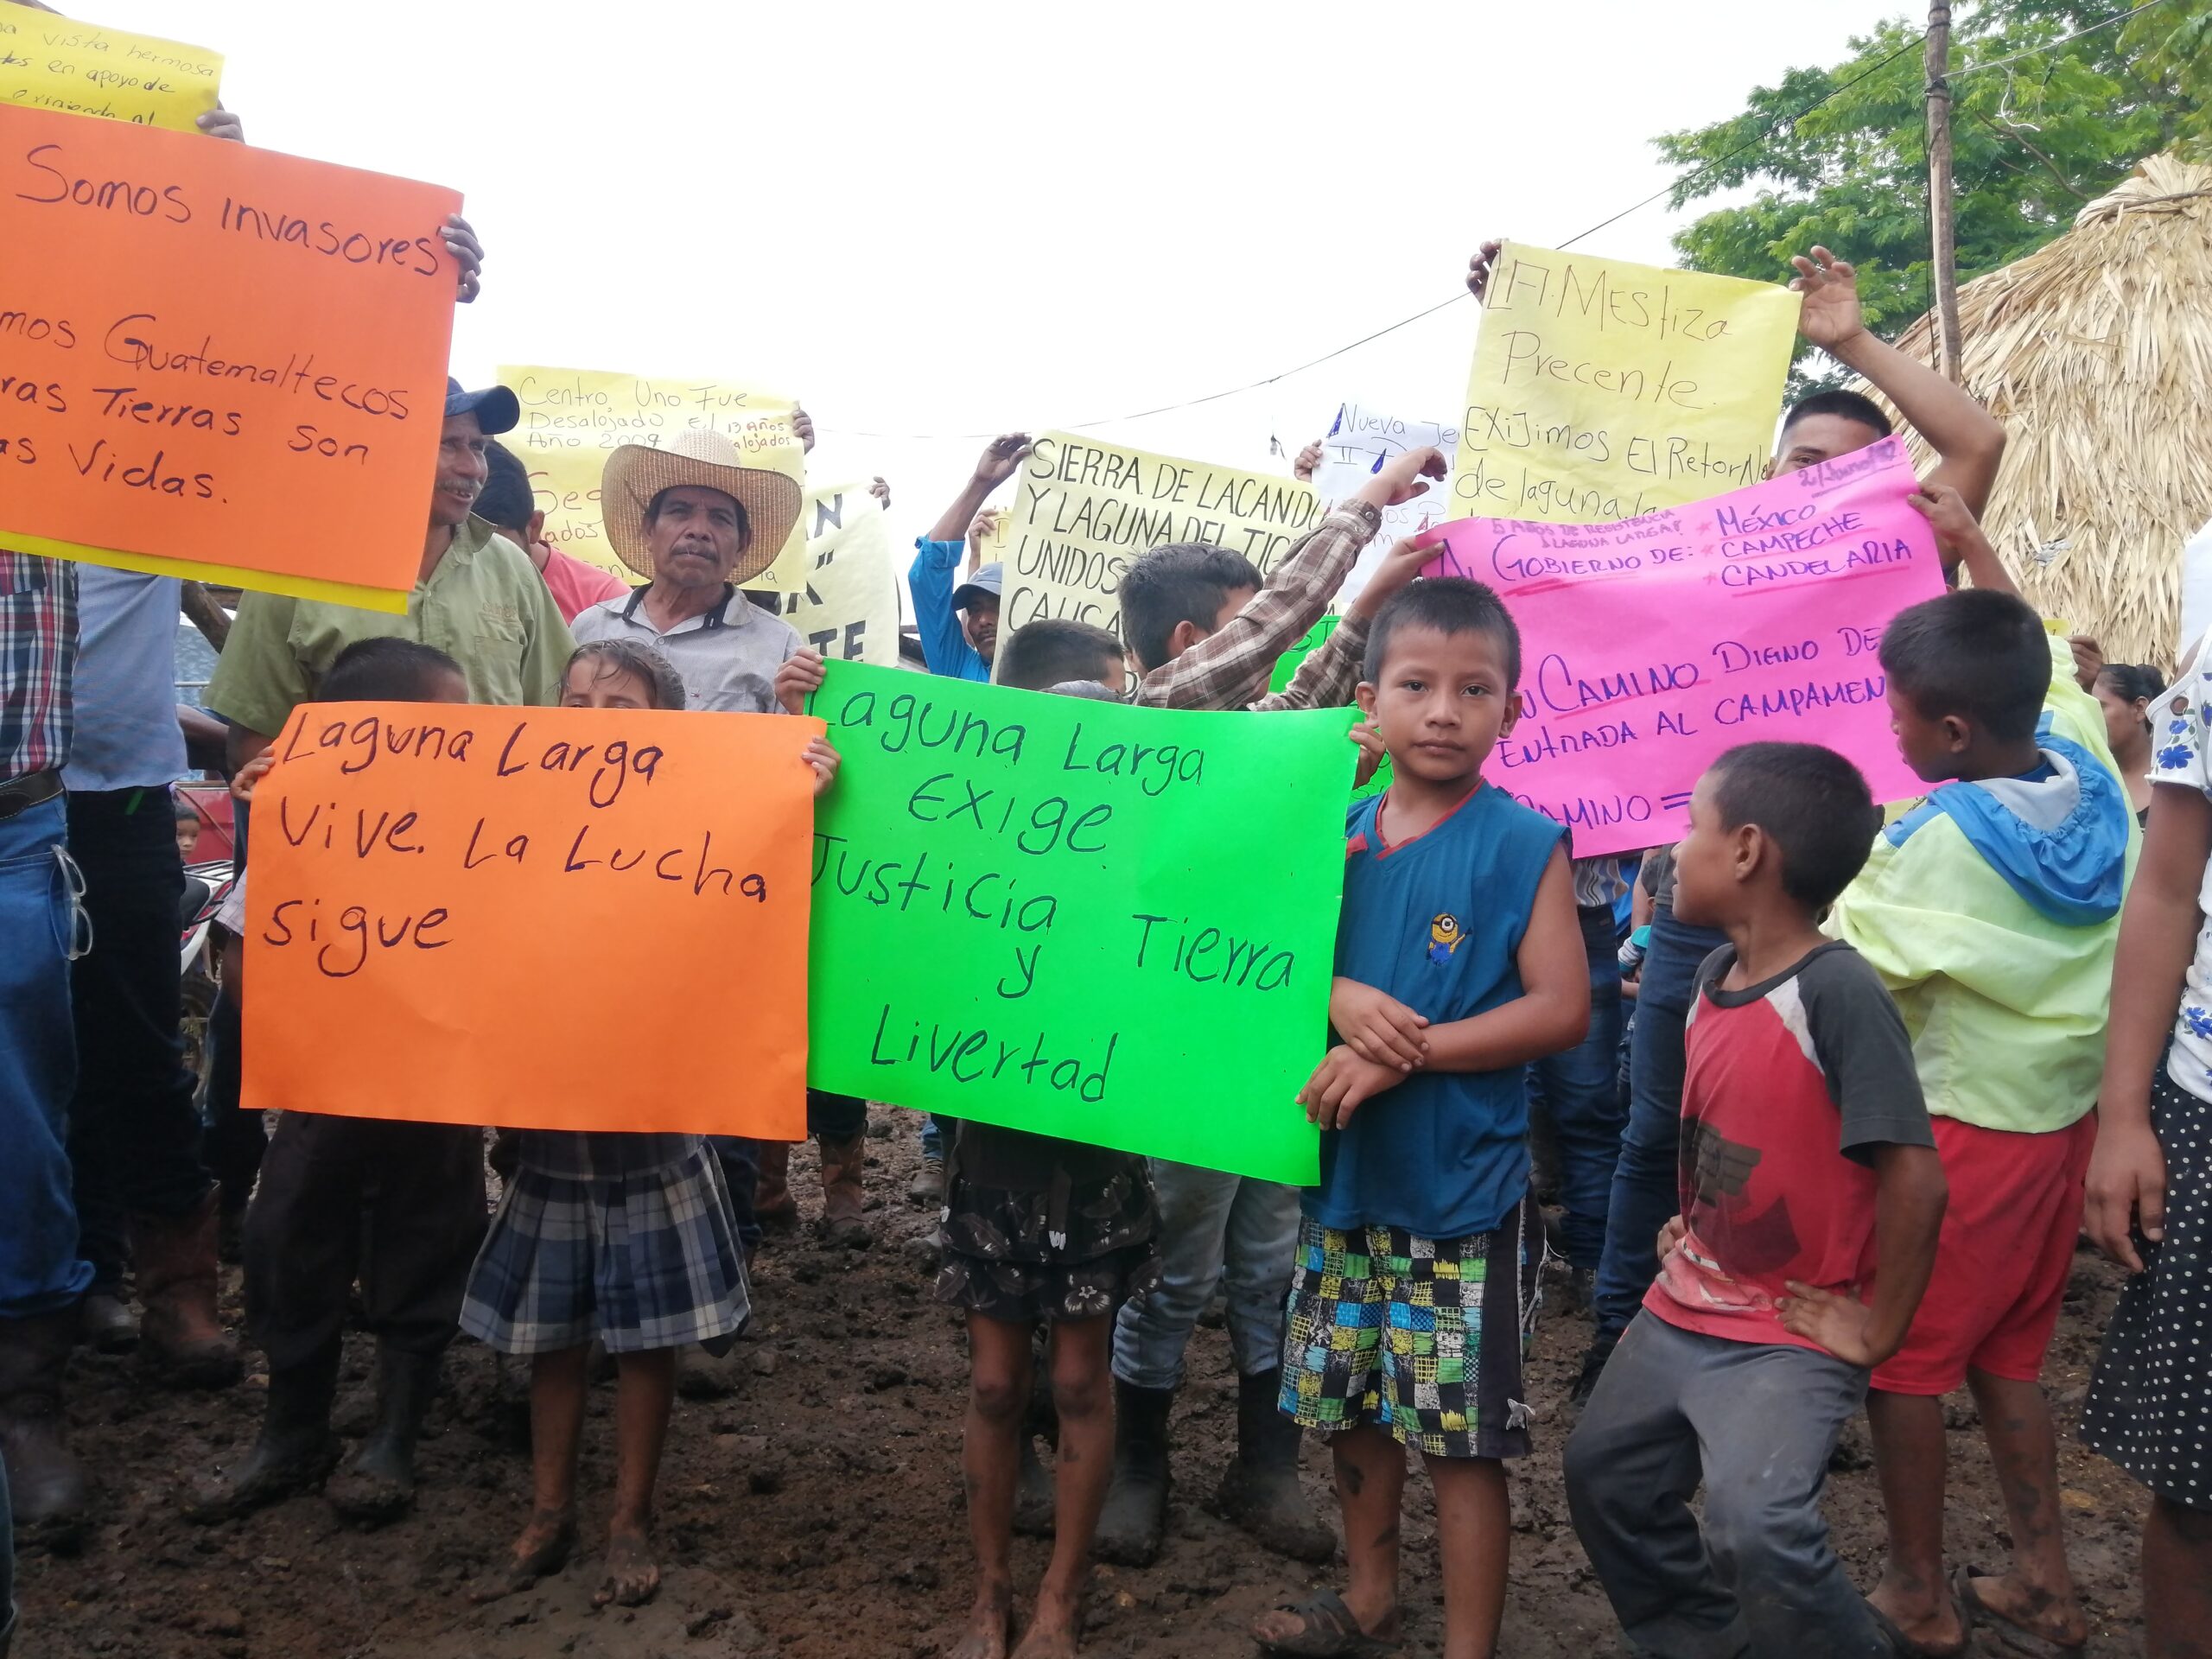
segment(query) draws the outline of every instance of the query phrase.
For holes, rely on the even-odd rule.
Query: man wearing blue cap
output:
[[[231,760],[234,770],[268,746],[341,650],[363,638],[405,637],[443,650],[461,665],[474,702],[550,706],[559,702],[562,675],[574,642],[554,601],[528,556],[471,512],[488,478],[487,440],[512,429],[520,419],[517,396],[505,386],[468,391],[449,378],[421,567],[404,615],[264,593],[245,594],[206,696],[207,705],[233,724]]]
[[[976,516],[990,493],[1013,476],[1031,449],[1029,435],[1017,432],[995,438],[985,449],[968,485],[928,533],[917,540],[917,555],[908,576],[925,658],[931,673],[981,682],[990,680],[997,639],[1003,573],[1001,563],[986,563],[956,587],[953,581]]]

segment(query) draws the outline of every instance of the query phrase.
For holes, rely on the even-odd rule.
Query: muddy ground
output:
[[[219,1396],[176,1395],[145,1385],[130,1362],[79,1355],[71,1376],[74,1442],[102,1483],[99,1524],[75,1556],[28,1553],[19,1563],[22,1624],[15,1658],[244,1659],[248,1656],[360,1656],[362,1659],[922,1659],[948,1648],[971,1587],[957,1458],[965,1363],[957,1320],[930,1297],[931,1275],[912,1245],[934,1223],[903,1197],[918,1157],[914,1117],[880,1108],[868,1179],[875,1249],[834,1255],[806,1238],[772,1243],[756,1267],[755,1312],[739,1392],[718,1402],[679,1402],[662,1477],[659,1541],[667,1583],[645,1610],[593,1611],[596,1548],[532,1594],[476,1611],[462,1587],[505,1548],[528,1507],[528,1459],[512,1409],[501,1407],[492,1354],[471,1342],[457,1344],[421,1459],[425,1484],[414,1517],[379,1533],[349,1530],[314,1496],[212,1529],[184,1522],[178,1500],[188,1482],[244,1455],[260,1418],[260,1376]],[[1096,1569],[1085,1651],[1133,1659],[1249,1654],[1248,1624],[1284,1592],[1323,1579],[1265,1553],[1206,1510],[1205,1499],[1234,1437],[1235,1389],[1223,1332],[1200,1330],[1178,1421],[1169,1549],[1150,1570]],[[1529,1395],[1542,1414],[1537,1455],[1516,1469],[1512,1582],[1502,1652],[1531,1659],[1615,1652],[1618,1633],[1567,1522],[1559,1476],[1564,1397],[1588,1331],[1583,1318],[1547,1313],[1534,1357]],[[2070,1440],[2098,1337],[2118,1287],[2109,1268],[2081,1255],[2047,1376],[2066,1432],[2062,1474],[2072,1556],[2088,1603],[2092,1654],[2139,1651],[2139,1593],[2133,1569],[2141,1493]],[[1951,1402],[1953,1558],[1995,1566],[2005,1551],[2005,1526],[1968,1398]],[[1841,1553],[1862,1585],[1878,1568],[1881,1516],[1861,1424],[1843,1447],[1827,1500]],[[1413,1654],[1435,1651],[1442,1618],[1427,1487],[1410,1484],[1405,1577]],[[602,1524],[612,1463],[612,1386],[594,1390],[582,1484],[588,1541]],[[1018,1582],[1033,1586],[1049,1546],[1019,1541]],[[811,1214],[813,1153],[794,1155],[793,1184]],[[368,1344],[349,1340],[348,1387],[367,1376]],[[1324,1459],[1308,1448],[1306,1484],[1325,1503]],[[227,1313],[237,1316],[235,1270],[226,1270]]]

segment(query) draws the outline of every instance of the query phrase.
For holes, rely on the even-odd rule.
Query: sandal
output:
[[[1989,1629],[2006,1647],[2035,1659],[2081,1659],[2087,1649],[2087,1640],[2069,1646],[2028,1629],[1983,1601],[1973,1587],[1975,1578],[1997,1577],[1973,1566],[1962,1566],[1954,1571],[1951,1583],[1970,1637],[1977,1624]]]
[[[1972,1645],[1973,1618],[1962,1605],[1958,1608],[1963,1631],[1959,1642],[1954,1646],[1940,1647],[1919,1643],[1908,1637],[1891,1618],[1868,1599],[1866,1608],[1890,1652],[1899,1659],[1961,1659]]]
[[[1293,1615],[1304,1621],[1304,1629],[1294,1636],[1273,1640],[1254,1634],[1263,1650],[1299,1659],[1378,1659],[1402,1652],[1403,1643],[1399,1637],[1374,1636],[1363,1631],[1340,1594],[1325,1589],[1302,1603],[1281,1603],[1274,1611]]]

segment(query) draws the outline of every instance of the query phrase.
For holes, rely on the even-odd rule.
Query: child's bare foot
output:
[[[513,1548],[509,1560],[482,1575],[467,1592],[471,1602],[481,1605],[529,1590],[541,1579],[558,1572],[566,1563],[576,1541],[573,1509],[554,1510],[534,1510]]]
[[[1013,1659],[1075,1659],[1078,1650],[1077,1629],[1078,1605],[1072,1598],[1061,1598],[1041,1591],[1033,1617],[1013,1655]]]
[[[1011,1592],[1006,1586],[988,1586],[979,1592],[961,1637],[945,1659],[1007,1659],[1011,1618]]]
[[[643,1529],[623,1528],[611,1530],[606,1558],[606,1575],[593,1599],[594,1606],[615,1605],[639,1606],[652,1599],[659,1587],[660,1575]]]

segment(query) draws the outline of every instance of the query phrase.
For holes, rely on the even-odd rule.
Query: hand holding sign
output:
[[[1376,474],[1373,491],[1363,490],[1355,493],[1375,501],[1380,506],[1400,506],[1428,493],[1430,480],[1442,481],[1449,473],[1449,460],[1437,446],[1423,446],[1386,461]]]

